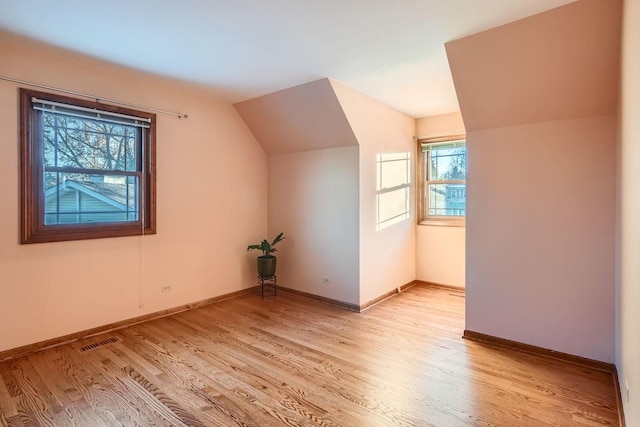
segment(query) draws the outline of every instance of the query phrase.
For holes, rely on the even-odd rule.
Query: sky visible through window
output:
[[[80,118],[58,113],[43,112],[44,155],[45,225],[96,222],[138,221],[138,178],[135,174],[138,166],[138,150],[137,129],[133,126],[111,123],[92,119]]]
[[[466,146],[444,145],[440,146],[435,145],[428,148],[427,153],[429,160],[426,165],[427,169],[426,173],[428,184],[427,199],[428,205],[428,216],[434,217],[441,216],[455,216],[464,217],[466,213]]]

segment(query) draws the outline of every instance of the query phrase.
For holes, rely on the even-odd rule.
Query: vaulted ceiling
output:
[[[80,0],[3,0],[0,15],[0,37],[14,34],[86,55],[136,69],[193,83],[229,102],[238,102],[327,77],[338,81],[407,114],[418,117],[458,110],[458,103],[444,47],[446,42],[569,3],[574,0],[328,0],[322,1],[300,0],[190,0],[172,1],[146,0],[115,0],[99,2]]]

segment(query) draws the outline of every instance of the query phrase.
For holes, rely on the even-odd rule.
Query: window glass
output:
[[[21,131],[22,243],[34,243],[155,233],[155,169],[153,160],[155,148],[155,115],[149,113],[56,95],[21,89]]]
[[[60,224],[114,222],[134,222],[139,220],[139,194],[138,177],[128,177],[115,175],[97,175],[73,174],[45,172],[45,225]]]
[[[431,149],[430,174],[430,180],[434,181],[449,180],[462,180],[466,179],[466,151],[465,147],[447,148],[434,147]]]
[[[466,144],[464,139],[458,139],[447,141],[440,141],[432,143],[421,141],[420,148],[423,155],[421,160],[423,166],[421,190],[422,198],[421,202],[422,210],[421,222],[435,220],[463,221],[466,214]]]
[[[135,171],[137,166],[137,159],[139,148],[139,139],[135,127],[66,116],[67,115],[43,112],[43,126],[45,166],[63,166],[88,169],[107,170]]]
[[[428,184],[429,209],[428,216],[465,216],[466,202],[466,192],[464,184]]]

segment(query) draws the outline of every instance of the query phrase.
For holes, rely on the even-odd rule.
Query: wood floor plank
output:
[[[323,426],[328,427],[455,426],[618,426],[618,416],[611,374],[535,355],[461,339],[464,326],[464,292],[417,286],[357,314],[287,292],[263,300],[256,295],[247,295],[140,324],[78,342],[0,363],[0,426],[24,425],[83,426]],[[107,343],[84,352],[81,347],[103,341]]]
[[[0,369],[0,423],[4,425],[5,424],[9,424],[7,420],[18,415],[17,408],[14,399],[10,393],[8,388],[2,375],[2,371]]]
[[[289,382],[297,375],[302,376],[306,377],[307,382],[310,378],[316,377],[321,379],[330,373],[334,380],[339,381],[350,374],[342,373],[331,367],[328,355],[324,354],[320,358],[316,355],[310,361],[300,356],[300,352],[286,351],[286,357],[281,358],[276,354],[271,354],[269,350],[258,350],[254,348],[253,351],[257,351],[262,356],[269,355],[262,363],[256,359],[260,365],[261,380],[265,378],[265,374],[273,370],[270,365],[283,366],[287,369],[281,373],[289,378]],[[371,410],[377,405],[369,403],[355,393],[349,394],[347,398],[366,407],[370,417],[374,412]],[[244,342],[253,342],[254,344],[264,342],[264,340],[255,340],[253,336],[249,336]],[[243,367],[245,373],[251,371],[251,368]],[[233,336],[242,336],[240,332],[236,331]],[[385,413],[393,412],[393,410],[379,411]],[[344,398],[346,393],[343,389],[341,392]],[[346,384],[351,384],[353,381],[346,381]],[[386,389],[387,394],[391,391]],[[278,349],[283,348],[281,345]]]
[[[22,418],[29,419],[28,424],[54,426],[54,415],[60,411],[61,406],[48,387],[34,369],[29,356],[25,356],[19,363],[10,360],[8,364],[13,374],[20,391],[18,398],[18,412]]]

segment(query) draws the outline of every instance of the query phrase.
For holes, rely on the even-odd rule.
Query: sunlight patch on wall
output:
[[[410,214],[411,160],[411,155],[408,151],[403,153],[387,153],[377,154],[377,163],[376,168],[377,172],[376,205],[376,230],[380,230],[409,218]]]

